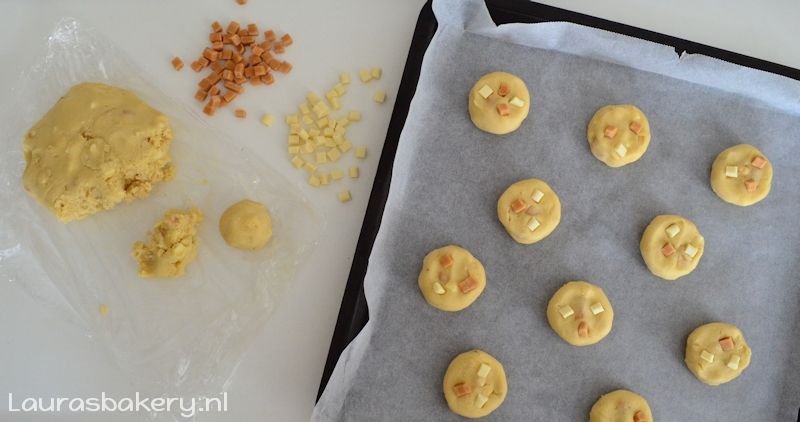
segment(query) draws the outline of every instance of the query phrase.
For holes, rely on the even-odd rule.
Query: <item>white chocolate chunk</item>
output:
[[[738,166],[726,166],[725,171],[725,175],[728,177],[734,178],[738,177]]]
[[[534,191],[532,195],[532,200],[537,203],[540,203],[541,199],[543,198],[544,194],[543,192],[537,189],[537,190]]]
[[[481,364],[477,372],[478,377],[483,378],[487,377],[491,370],[491,366],[484,364],[486,363],[481,363]]]
[[[478,386],[482,387],[486,384],[487,380],[484,376],[483,378],[479,377],[477,382],[478,384]]]
[[[373,100],[378,103],[384,103],[385,99],[386,99],[386,95],[385,91],[381,90],[377,90],[379,91],[376,91],[373,97]]]
[[[680,227],[676,224],[671,224],[671,225],[667,227],[665,231],[669,237],[670,238],[674,238],[680,231]]]
[[[350,83],[351,81],[351,76],[350,74],[345,72],[340,75],[340,82],[345,85]]]
[[[540,226],[540,222],[534,217],[531,217],[531,219],[528,224],[527,226],[530,231],[533,231]]]
[[[695,257],[698,251],[698,249],[694,246],[690,244],[687,244],[684,253],[690,257],[693,258]]]
[[[359,70],[359,77],[362,82],[365,83],[371,80],[372,78],[371,70],[367,68]]]
[[[346,190],[339,192],[337,196],[340,202],[345,203],[343,202],[347,202],[351,200],[351,195],[349,190]]]
[[[361,159],[365,159],[367,155],[367,151],[366,147],[362,146],[356,148],[355,153],[355,157]]]
[[[509,101],[509,104],[519,108],[523,107],[525,104],[525,102],[519,98],[515,96]]]
[[[359,168],[355,166],[350,166],[348,171],[350,178],[351,178],[355,179],[359,177]]]
[[[561,314],[564,319],[568,318],[574,314],[574,310],[569,306],[567,305],[560,308],[559,308],[558,312]]]
[[[449,291],[452,292],[456,292],[458,289],[457,283],[452,281],[450,281],[445,284],[445,288]]]
[[[604,307],[598,302],[599,303],[595,303],[589,307],[593,315],[597,315],[603,312],[604,312]]]
[[[486,99],[487,98],[494,92],[488,85],[484,84],[478,91],[482,98]]]
[[[615,153],[620,157],[625,157],[625,156],[627,153],[627,149],[623,144],[619,144],[614,150]]]
[[[475,397],[474,404],[476,407],[481,408],[487,403],[489,398],[488,397],[480,393]]]
[[[441,295],[445,293],[446,292],[443,286],[438,282],[434,282],[433,287],[433,291],[437,294]]]
[[[709,363],[713,363],[715,355],[705,350],[703,350],[700,355],[701,358]]]
[[[733,370],[737,370],[739,366],[740,360],[740,356],[738,355],[732,355],[730,359],[726,365],[729,368]]]

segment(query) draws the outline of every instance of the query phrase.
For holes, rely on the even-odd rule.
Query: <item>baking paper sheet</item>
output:
[[[480,0],[433,2],[440,27],[425,56],[422,72],[395,159],[391,189],[364,283],[371,321],[343,354],[314,413],[315,421],[441,421],[461,419],[449,411],[442,394],[442,376],[454,355],[476,347],[500,359],[508,376],[509,392],[503,405],[484,420],[581,421],[601,394],[620,388],[632,389],[648,399],[657,421],[795,421],[800,403],[799,305],[800,233],[796,225],[800,191],[800,82],[695,55],[677,56],[672,48],[568,23],[494,26]],[[450,243],[466,247],[485,264],[488,288],[472,306],[458,313],[441,312],[427,305],[417,288],[417,277],[427,251]],[[612,333],[597,345],[580,348],[568,345],[549,329],[544,311],[551,295],[566,281],[583,279],[603,287],[615,309]],[[721,320],[740,326],[753,350],[753,361],[740,378],[717,388],[697,381],[683,363],[686,336],[700,324]],[[673,283],[651,276],[640,256],[639,241],[646,224],[656,215],[675,213],[693,219],[706,239],[706,250],[696,271]],[[496,219],[496,200],[509,184],[530,177],[546,179],[562,200],[561,225],[544,241],[527,246],[514,243]],[[585,125],[600,106],[617,103],[635,103],[649,116],[653,138],[642,160],[619,169],[608,168],[589,153]],[[521,76],[531,92],[532,111],[518,132],[499,137],[476,130],[467,113],[467,92],[482,74],[501,69]],[[770,196],[755,206],[743,208],[722,202],[709,187],[710,164],[721,150],[738,143],[753,143],[772,160],[775,175]]]

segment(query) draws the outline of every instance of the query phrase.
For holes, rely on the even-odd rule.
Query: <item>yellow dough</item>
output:
[[[78,220],[102,210],[110,209],[121,202],[146,197],[157,182],[174,177],[174,168],[170,163],[169,147],[173,136],[167,117],[143,102],[134,94],[126,90],[98,83],[82,83],[71,88],[25,135],[23,151],[27,164],[23,176],[23,186],[40,204],[52,212],[63,222]]]
[[[438,309],[451,312],[463,310],[475,301],[485,288],[486,278],[484,267],[469,251],[458,246],[450,245],[430,251],[424,259],[423,266],[418,279],[418,284],[423,296],[430,305]]]
[[[472,350],[460,354],[452,360],[445,374],[443,382],[444,395],[451,412],[469,418],[478,418],[486,416],[498,408],[504,400],[508,389],[506,377],[502,364],[489,354],[479,350]]]
[[[261,249],[268,243],[272,236],[272,222],[270,214],[266,207],[261,203],[245,199],[229,207],[222,215],[219,222],[219,229],[222,236],[228,245],[235,248],[254,250]]]
[[[530,106],[530,95],[524,82],[518,77],[512,74],[504,72],[492,72],[481,77],[470,90],[469,97],[469,112],[472,122],[480,129],[486,132],[500,135],[509,133],[517,129],[528,114]],[[508,92],[503,95],[504,91],[500,88],[502,83],[508,88]],[[506,109],[508,114],[502,116],[499,107]]]
[[[561,214],[561,204],[559,198],[546,182],[538,179],[525,179],[510,185],[500,197],[497,204],[497,212],[499,220],[512,238],[516,241],[523,244],[533,244],[547,237],[559,225]]]
[[[676,215],[659,215],[652,220],[643,233],[640,244],[640,252],[649,270],[655,275],[667,280],[675,280],[692,272],[697,266],[704,252],[704,239],[693,222],[683,217]]]
[[[603,290],[597,286],[584,281],[570,281],[563,285],[551,298],[547,307],[547,318],[552,330],[568,343],[575,346],[586,346],[594,344],[606,337],[611,330],[614,316],[613,309]]]
[[[769,194],[773,173],[772,164],[761,151],[748,144],[740,144],[722,151],[713,162],[710,177],[711,188],[721,199],[729,203],[741,206],[747,206],[752,205],[762,200]]]
[[[742,333],[736,326],[725,323],[715,322],[699,326],[688,336],[685,357],[685,362],[689,370],[703,383],[714,386],[726,383],[738,377],[750,363],[751,355],[751,350],[747,344]]]
[[[653,422],[652,412],[647,402],[642,396],[627,390],[619,389],[603,395],[595,403],[590,411],[589,422]]]
[[[647,149],[651,138],[649,123],[643,112],[634,105],[609,105],[601,108],[596,112],[588,124],[587,137],[592,154],[599,160],[611,167],[620,167],[631,163],[641,158]]]
[[[193,208],[188,211],[173,209],[168,210],[162,219],[158,222],[150,233],[150,238],[148,242],[136,242],[133,246],[133,256],[139,264],[138,276],[145,278],[155,278],[178,277],[183,275],[188,264],[195,259],[199,242],[197,235],[197,229],[204,216],[199,209]]]

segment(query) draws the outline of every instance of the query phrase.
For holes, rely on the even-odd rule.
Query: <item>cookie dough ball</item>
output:
[[[472,122],[480,129],[486,132],[499,135],[510,133],[519,127],[528,114],[530,106],[530,98],[528,90],[524,82],[518,77],[512,74],[504,72],[492,72],[481,77],[470,90],[469,97],[469,111]]]
[[[547,237],[559,225],[561,214],[561,204],[559,198],[546,182],[538,179],[525,179],[510,185],[500,197],[497,204],[497,212],[499,220],[512,238],[519,243],[526,244],[533,244]]]
[[[272,220],[269,212],[264,205],[258,202],[245,199],[229,207],[222,215],[219,222],[219,229],[223,238],[229,246],[240,249],[255,250],[263,248],[272,237]]]
[[[721,152],[713,162],[710,177],[711,188],[721,199],[729,203],[741,206],[747,206],[755,204],[763,199],[769,194],[773,172],[772,164],[765,155],[753,146],[748,144],[741,144],[729,148]]]
[[[570,344],[576,346],[586,346],[594,344],[606,337],[611,330],[614,316],[613,309],[603,290],[597,286],[584,281],[570,281],[563,285],[553,296],[550,300],[547,307],[547,319],[552,329],[563,339]]]
[[[599,160],[611,167],[620,167],[631,163],[641,158],[647,149],[651,137],[649,123],[643,112],[634,105],[609,105],[601,108],[596,112],[588,124],[587,137],[592,154]]]
[[[736,326],[725,323],[715,322],[699,326],[688,336],[685,357],[685,362],[689,370],[702,382],[709,385],[715,386],[729,382],[739,376],[749,365],[751,357],[751,350],[747,344],[742,333]]]
[[[427,254],[423,262],[423,266],[418,279],[418,284],[423,296],[430,305],[441,310],[454,312],[466,308],[478,298],[486,286],[486,277],[483,265],[468,251],[458,246],[451,245],[436,249]]]
[[[647,402],[644,398],[637,394],[627,390],[619,389],[601,396],[591,409],[589,417],[589,422],[653,422],[652,412]]]
[[[174,175],[169,149],[173,135],[167,117],[149,106],[130,91],[99,83],[83,83],[74,86],[28,131],[24,139],[23,152],[27,163],[22,180],[24,189],[44,207],[53,213],[63,222],[79,220],[97,212],[113,208],[121,202],[146,197],[157,182],[171,179]]]
[[[196,258],[199,241],[197,235],[198,227],[204,216],[199,209],[194,208],[188,211],[177,209],[169,209],[164,216],[154,227],[150,234],[149,242],[136,242],[133,246],[133,256],[139,264],[138,276],[145,278],[155,278],[178,277],[183,275],[187,266]]]
[[[449,365],[444,377],[443,386],[445,398],[451,411],[461,416],[469,418],[477,418],[487,416],[501,405],[506,396],[508,387],[505,373],[502,364],[489,354],[479,350],[472,350],[459,354]]]
[[[667,280],[675,280],[692,272],[697,266],[704,251],[704,239],[693,222],[683,217],[676,215],[659,215],[652,220],[645,230],[641,239],[640,246],[641,254],[649,270],[655,275]]]

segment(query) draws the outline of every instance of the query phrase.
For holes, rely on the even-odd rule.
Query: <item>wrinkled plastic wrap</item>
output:
[[[56,306],[60,299],[50,294],[52,284],[98,341],[108,347],[119,365],[142,390],[161,395],[218,394],[234,370],[254,334],[263,326],[279,299],[282,291],[314,246],[324,222],[288,182],[231,139],[216,132],[190,108],[171,100],[143,77],[143,73],[103,37],[74,19],[62,19],[48,39],[46,56],[20,78],[13,92],[18,108],[5,112],[0,174],[0,274],[28,291],[45,306]],[[130,90],[169,118],[175,135],[170,152],[177,170],[176,179],[156,185],[150,196],[64,225],[22,190],[21,177],[25,164],[22,151],[23,134],[74,84],[86,81],[103,82]],[[137,264],[130,254],[133,242],[146,239],[148,232],[168,208],[187,208],[193,206],[200,208],[206,217],[199,230],[200,245],[197,259],[188,266],[186,275],[178,279],[146,280],[137,277]],[[266,204],[273,218],[273,238],[265,249],[255,252],[228,248],[218,231],[218,218],[228,206],[246,197]],[[104,318],[99,310],[101,304],[107,304],[109,313]]]

